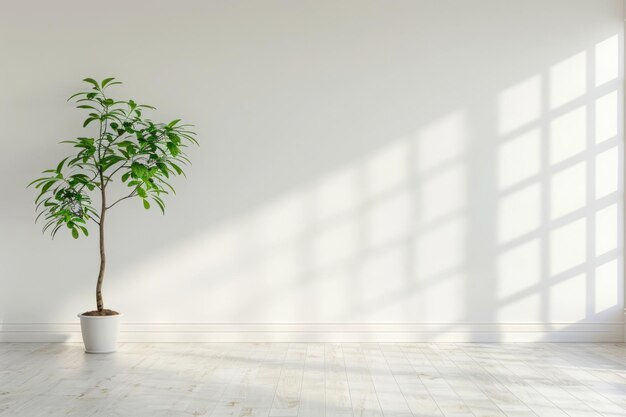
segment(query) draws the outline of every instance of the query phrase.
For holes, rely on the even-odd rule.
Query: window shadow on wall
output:
[[[469,324],[508,323],[528,324],[539,323],[616,322],[623,299],[621,252],[622,200],[622,132],[619,115],[622,100],[619,38],[616,34],[501,91],[494,99],[492,111],[458,108],[356,160],[328,171],[321,178],[295,187],[274,200],[158,253],[128,269],[120,278],[127,294],[135,294],[150,281],[162,284],[153,287],[155,297],[179,285],[196,289],[191,296],[199,314],[246,322],[290,322],[393,323],[401,322],[443,324],[448,332]]]

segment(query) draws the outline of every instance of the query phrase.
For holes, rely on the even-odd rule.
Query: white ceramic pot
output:
[[[109,316],[87,316],[79,313],[81,325],[82,336],[84,343],[86,353],[108,353],[115,352],[117,348],[117,339],[119,331],[119,326],[121,314]]]

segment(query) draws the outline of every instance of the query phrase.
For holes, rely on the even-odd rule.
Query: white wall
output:
[[[195,124],[203,146],[191,153],[194,164],[185,180],[176,180],[178,196],[169,199],[165,218],[156,211],[145,212],[137,200],[110,212],[105,304],[126,314],[123,340],[619,340],[623,331],[623,111],[623,9],[621,0],[323,1],[110,1],[104,5],[81,1],[30,2],[13,0],[0,2],[0,108],[2,151],[0,155],[0,323],[3,340],[78,340],[76,313],[93,308],[97,258],[97,238],[75,241],[66,235],[52,241],[33,223],[34,191],[24,186],[70,151],[58,141],[85,134],[80,125],[82,115],[64,100],[81,86],[81,78],[114,76],[125,82],[116,94],[158,106],[157,119],[181,117]]]

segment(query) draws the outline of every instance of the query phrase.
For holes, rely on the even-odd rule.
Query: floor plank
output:
[[[74,416],[79,417],[113,416],[356,417],[609,417],[626,416],[626,345],[614,343],[459,344],[295,343],[195,343],[123,343],[117,353],[106,355],[85,355],[80,344],[2,343],[0,347],[0,417]]]

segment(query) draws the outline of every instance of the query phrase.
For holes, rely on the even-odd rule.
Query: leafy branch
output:
[[[169,181],[173,176],[184,175],[183,167],[190,163],[184,151],[191,144],[198,145],[190,125],[180,123],[179,119],[166,123],[157,123],[143,115],[145,110],[155,110],[153,106],[138,104],[133,100],[116,100],[108,96],[107,89],[122,83],[112,78],[107,78],[99,82],[91,78],[83,79],[92,88],[72,95],[67,101],[74,100],[77,108],[88,112],[82,127],[87,128],[97,123],[97,135],[93,137],[87,135],[60,142],[70,144],[77,150],[74,154],[63,159],[55,168],[43,171],[44,176],[28,184],[39,191],[36,201],[37,220],[44,219],[43,231],[50,230],[53,237],[65,226],[76,239],[81,233],[88,236],[88,223],[93,222],[99,226],[105,211],[128,199],[139,198],[146,209],[151,207],[151,202],[157,205],[161,211],[165,211],[164,195],[175,191]],[[105,200],[107,186],[118,177],[130,190],[129,194],[108,205],[103,205],[99,212],[94,207],[92,194],[96,189]]]

